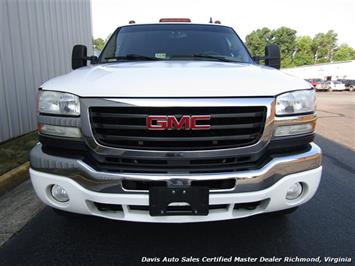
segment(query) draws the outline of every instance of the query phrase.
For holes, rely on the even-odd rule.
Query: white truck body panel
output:
[[[310,88],[309,84],[305,81],[272,68],[251,64],[208,61],[169,61],[147,62],[118,62],[90,66],[78,69],[68,74],[54,78],[44,83],[41,87],[45,90],[68,92],[83,97],[240,97],[273,96],[289,91]]]

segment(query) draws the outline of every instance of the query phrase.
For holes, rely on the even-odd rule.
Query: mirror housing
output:
[[[80,45],[80,44],[74,46],[72,52],[72,69],[74,70],[76,69],[87,65],[87,47],[84,45]]]
[[[281,65],[280,49],[278,45],[272,44],[265,46],[265,65],[271,67],[278,69],[280,69]]]
[[[98,59],[98,57],[97,56],[93,56],[87,57],[87,47],[84,45],[80,45],[80,44],[74,46],[72,52],[72,68],[73,70],[84,66],[87,66],[87,60],[90,60],[90,63],[93,64],[97,63]]]

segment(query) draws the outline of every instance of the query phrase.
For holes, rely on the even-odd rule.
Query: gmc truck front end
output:
[[[31,179],[37,195],[48,205],[60,210],[121,220],[147,222],[198,222],[231,219],[295,208],[311,199],[317,190],[321,176],[321,150],[313,141],[316,114],[312,112],[299,115],[281,116],[276,115],[279,103],[276,97],[244,97],[237,98],[80,98],[80,116],[56,116],[40,113],[38,117],[40,142],[31,152]]]
[[[131,24],[117,28],[98,57],[87,55],[87,46],[75,45],[72,54],[72,72],[45,82],[39,91],[38,104],[38,120],[39,142],[32,150],[30,175],[35,190],[40,199],[61,214],[77,213],[127,221],[176,223],[212,221],[239,218],[270,212],[289,213],[312,198],[316,192],[321,178],[321,150],[313,141],[316,121],[315,92],[306,81],[280,72],[280,49],[275,45],[266,45],[264,57],[252,57],[241,40],[232,28],[218,24],[197,24],[173,19],[154,24]],[[259,60],[264,60],[265,66],[259,66]]]

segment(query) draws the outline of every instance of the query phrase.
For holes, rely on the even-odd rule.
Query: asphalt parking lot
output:
[[[323,150],[323,164],[324,170],[321,184],[318,192],[314,198],[294,213],[286,217],[282,216],[262,215],[249,218],[231,221],[191,224],[150,224],[113,221],[83,216],[69,220],[58,216],[48,207],[41,210],[18,232],[13,235],[0,249],[0,265],[64,265],[134,265],[140,263],[143,257],[197,257],[212,256],[270,257],[277,256],[322,257],[349,257],[355,258],[355,138],[355,92],[334,92],[332,93],[318,93],[318,113],[320,118],[318,124],[316,142]],[[29,191],[30,186],[25,184]]]
[[[317,124],[317,133],[337,143],[350,148],[355,152],[355,92],[317,92],[317,112],[319,118]]]

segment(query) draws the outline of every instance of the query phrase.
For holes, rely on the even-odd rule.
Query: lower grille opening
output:
[[[95,207],[100,211],[105,212],[109,211],[118,212],[123,212],[123,210],[122,205],[114,204],[109,204],[94,202]]]
[[[239,203],[238,203],[234,205],[234,210],[254,210],[259,206],[260,206],[263,201],[258,201],[256,202]]]
[[[178,206],[170,205],[172,206],[168,206],[167,211],[170,212],[180,212],[191,211],[191,206],[189,205]],[[209,210],[217,210],[221,209],[225,210],[228,209],[228,204],[221,204],[217,205],[209,205]],[[149,211],[149,206],[133,205],[129,205],[129,207],[131,210],[148,211]]]
[[[163,181],[141,181],[127,180],[123,180],[122,183],[122,187],[126,190],[135,190],[148,191],[150,187],[157,186],[163,186],[163,187],[167,186],[167,182]]]
[[[235,187],[236,183],[236,179],[224,179],[220,180],[211,180],[193,181],[191,182],[191,186],[206,187],[208,187],[210,191],[211,190],[217,190],[232,189]]]
[[[208,187],[210,191],[211,190],[219,190],[232,189],[235,187],[236,183],[236,179],[222,179],[220,180],[209,180],[193,181],[191,182],[191,186],[196,187]],[[123,189],[128,190],[150,191],[149,190],[150,188],[155,186],[166,187],[167,187],[167,182],[165,181],[151,181],[129,180],[124,180],[123,179],[122,184]]]

